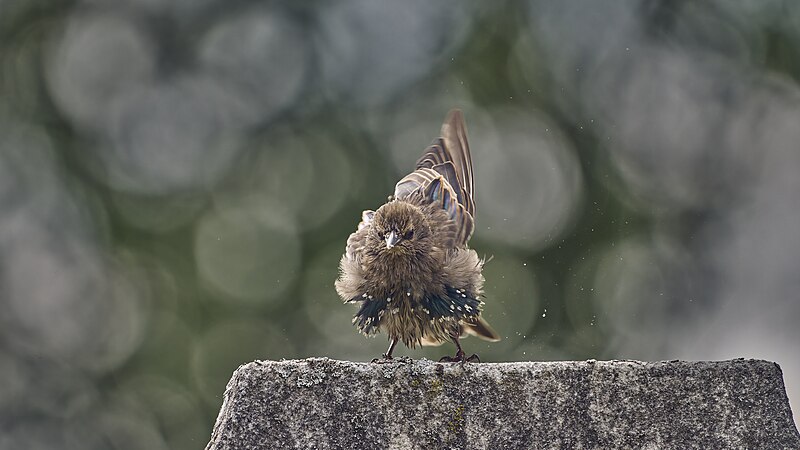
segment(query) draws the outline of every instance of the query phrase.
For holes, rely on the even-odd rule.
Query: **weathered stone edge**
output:
[[[764,370],[774,370],[785,412],[787,421],[792,424],[794,433],[800,440],[800,434],[794,421],[785,386],[782,369],[778,363],[766,360],[738,358],[730,360],[708,361],[694,361],[672,360],[646,362],[635,360],[601,360],[569,361],[536,361],[466,364],[437,363],[426,359],[416,360],[402,358],[392,363],[380,365],[368,362],[356,362],[331,359],[326,357],[311,357],[313,358],[273,361],[269,360],[256,360],[239,366],[234,372],[225,389],[223,400],[207,449],[212,448],[212,444],[218,441],[232,412],[231,407],[237,400],[236,392],[242,392],[237,387],[243,375],[248,372],[278,372],[284,377],[298,369],[307,373],[308,369],[332,372],[338,369],[355,369],[362,372],[380,375],[384,378],[392,378],[399,368],[413,368],[416,375],[436,374],[467,371],[486,372],[493,370],[513,371],[557,367],[583,369],[590,367],[594,370],[598,368],[613,368],[617,370],[628,368],[632,370],[673,366],[696,367],[728,367],[732,365],[740,364],[764,366]],[[314,382],[322,382],[323,377],[319,377]]]

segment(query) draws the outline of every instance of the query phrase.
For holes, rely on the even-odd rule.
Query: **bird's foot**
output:
[[[387,354],[383,354],[382,357],[378,358],[374,358],[371,362],[377,364],[382,364],[394,362],[394,360],[392,356]]]
[[[439,362],[449,362],[454,363],[458,362],[462,363],[469,362],[480,362],[480,359],[477,354],[473,354],[467,358],[463,351],[458,351],[455,356],[451,357],[449,356],[445,356],[439,359]]]

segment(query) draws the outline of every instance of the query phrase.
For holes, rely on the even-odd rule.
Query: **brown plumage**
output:
[[[388,334],[391,346],[383,358],[389,359],[398,340],[412,348],[418,345],[439,345],[452,340],[457,348],[456,356],[447,360],[463,361],[467,359],[459,344],[459,336],[471,334],[496,342],[500,338],[481,317],[483,278],[481,273],[484,261],[466,245],[474,229],[475,207],[471,157],[462,113],[455,109],[447,115],[441,130],[441,137],[436,139],[417,162],[415,170],[397,182],[392,200],[374,211],[364,211],[357,229],[348,239],[345,252],[340,263],[340,274],[335,284],[337,292],[345,302],[359,304],[360,308],[353,321],[362,333],[369,335],[382,331]]]

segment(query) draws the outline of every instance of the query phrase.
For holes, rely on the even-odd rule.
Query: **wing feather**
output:
[[[425,202],[438,205],[447,212],[448,216],[456,225],[455,245],[465,246],[474,229],[475,204],[473,197],[474,185],[472,171],[472,164],[463,115],[460,110],[453,110],[447,115],[441,130],[442,136],[434,141],[418,160],[415,171],[406,176],[396,184],[394,196],[398,199],[408,199],[417,195]]]
[[[360,256],[360,254],[366,244],[366,239],[368,231],[367,227],[371,222],[374,216],[374,211],[370,210],[366,210],[362,212],[362,220],[358,225],[357,230],[348,237],[346,248],[346,257],[351,260],[353,260]]]
[[[444,177],[433,169],[423,168],[415,171],[403,178],[397,183],[395,191],[395,198],[425,205],[432,205],[445,211],[448,219],[455,225],[452,246],[464,247],[474,231],[474,221],[471,215],[458,200],[456,192]]]
[[[441,137],[437,139],[426,150],[417,162],[416,169],[427,168],[433,169],[442,174],[456,191],[459,201],[473,217],[475,217],[474,186],[472,163],[468,141],[466,127],[463,116],[460,110],[455,109],[449,112],[441,128]],[[452,172],[448,166],[448,162],[452,167]]]

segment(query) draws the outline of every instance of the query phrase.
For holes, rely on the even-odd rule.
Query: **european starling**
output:
[[[372,335],[380,331],[388,334],[390,345],[383,358],[391,360],[393,349],[399,340],[412,349],[420,345],[438,345],[451,340],[457,348],[456,357],[443,357],[442,361],[478,360],[477,355],[466,358],[459,342],[461,335],[472,334],[490,341],[499,341],[499,336],[480,315],[483,304],[481,300],[484,278],[481,272],[485,261],[466,245],[474,230],[475,209],[472,164],[462,111],[453,110],[446,117],[439,136],[426,150],[416,164],[415,170],[399,181],[390,200],[375,211],[364,211],[357,230],[348,237],[345,253],[340,262],[340,274],[335,284],[337,292],[346,303],[355,303],[361,306],[352,321],[363,334]]]

